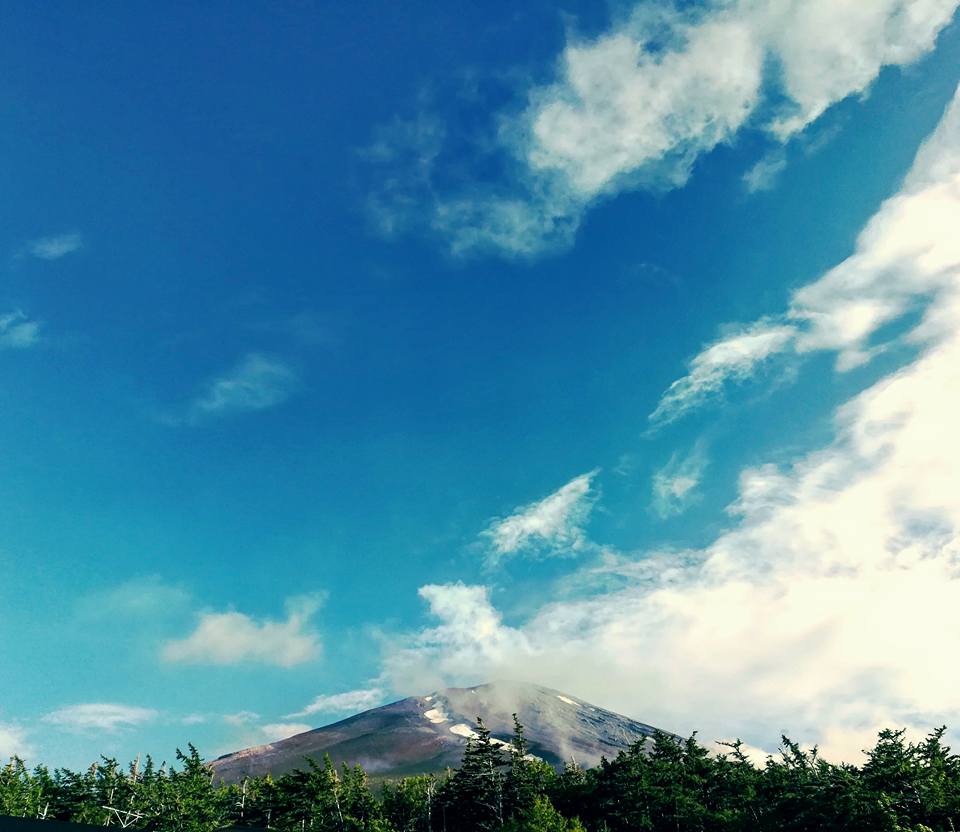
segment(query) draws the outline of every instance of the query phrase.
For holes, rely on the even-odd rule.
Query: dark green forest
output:
[[[193,745],[170,766],[148,759],[125,767],[107,757],[81,772],[37,766],[31,770],[15,757],[0,772],[0,815],[64,820],[98,825],[163,832],[207,832],[229,826],[267,827],[286,832],[579,832],[750,830],[849,830],[857,832],[955,832],[960,821],[960,758],[944,745],[942,727],[917,744],[906,742],[903,731],[883,731],[861,766],[832,763],[783,736],[778,755],[754,766],[736,741],[719,755],[702,746],[695,736],[683,741],[661,733],[586,771],[571,761],[561,772],[529,755],[523,729],[517,722],[511,746],[506,750],[492,742],[488,731],[478,719],[477,738],[469,740],[461,766],[440,776],[426,775],[372,785],[361,767],[336,769],[328,759],[276,779],[266,776],[227,786],[217,782]]]

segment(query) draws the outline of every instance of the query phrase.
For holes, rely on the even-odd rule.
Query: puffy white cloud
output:
[[[764,47],[751,24],[750,14],[722,10],[692,22],[679,15],[660,15],[644,24],[617,31],[590,42],[569,45],[563,53],[559,82],[534,92],[528,116],[531,134],[526,158],[532,169],[558,170],[576,193],[588,198],[604,191],[619,177],[668,160],[668,170],[654,173],[678,184],[686,180],[695,157],[735,134],[759,101],[763,73]],[[664,26],[670,27],[669,45],[663,50],[651,48],[651,41]]]
[[[960,458],[960,266],[960,98],[920,154],[900,193],[885,204],[863,233],[855,256],[795,296],[790,315],[797,321],[796,349],[860,349],[880,321],[907,310],[912,295],[930,299],[922,321],[907,335],[920,349],[914,358],[841,406],[835,415],[835,439],[787,465],[762,465],[742,472],[737,501],[730,507],[731,527],[703,549],[638,559],[606,557],[597,569],[620,576],[616,589],[604,583],[591,594],[544,604],[521,623],[508,627],[483,587],[430,586],[423,592],[440,624],[413,635],[406,649],[386,661],[386,674],[401,687],[413,688],[416,674],[434,684],[502,677],[531,678],[681,733],[699,728],[706,740],[739,736],[758,747],[769,747],[784,730],[803,742],[817,742],[828,757],[856,760],[876,729],[893,725],[922,731],[943,724],[960,726],[960,670],[951,659],[960,630],[960,491],[955,487]],[[869,305],[845,323],[842,311],[855,301]]]
[[[62,234],[40,238],[27,243],[26,252],[36,258],[47,260],[57,260],[80,249],[83,244],[82,235],[78,232],[71,232]]]
[[[236,412],[265,410],[282,404],[292,396],[299,386],[299,378],[293,369],[278,359],[257,353],[250,353],[229,371],[207,383],[205,390],[180,413],[164,417],[163,421],[173,425],[197,424],[210,418]]]
[[[301,711],[294,713],[288,714],[286,718],[293,718],[302,717],[318,713],[355,713],[375,707],[383,702],[385,691],[377,686],[372,688],[360,689],[333,694],[318,695]]]
[[[559,59],[556,81],[527,90],[528,104],[520,115],[503,119],[499,145],[514,159],[512,187],[465,189],[460,193],[438,192],[429,172],[439,153],[434,132],[428,164],[415,167],[422,194],[433,206],[431,227],[447,237],[455,255],[481,249],[528,256],[570,242],[585,212],[596,200],[628,188],[676,188],[686,182],[699,156],[732,139],[748,124],[765,127],[774,140],[785,141],[806,128],[835,102],[866,92],[883,67],[909,65],[934,47],[937,35],[952,20],[958,0],[735,0],[680,8],[641,2],[606,33],[591,39],[571,39]],[[744,178],[748,191],[768,188],[785,163],[783,153],[766,155]],[[760,124],[758,113],[774,108],[775,116]],[[415,189],[401,188],[409,209]]]
[[[135,727],[152,720],[158,716],[158,712],[153,709],[116,703],[82,703],[62,707],[47,714],[42,718],[44,722],[72,731],[102,731],[113,732],[125,728]]]
[[[665,466],[655,472],[652,482],[653,498],[652,503],[653,510],[663,519],[680,513],[699,497],[697,490],[709,461],[707,457],[705,445],[700,441],[687,454],[674,453]]]
[[[776,119],[770,127],[779,137],[786,137],[804,128],[835,102],[867,90],[883,67],[910,64],[932,49],[939,31],[952,19],[957,7],[956,0],[843,0],[774,0],[774,2],[745,4],[757,13],[760,36],[768,40],[770,50],[782,68],[784,91],[792,103],[791,110]]]
[[[534,91],[529,112],[530,140],[525,152],[532,168],[558,169],[577,192],[591,196],[601,192],[620,177],[669,160],[672,179],[684,182],[695,157],[733,136],[743,126],[763,97],[764,62],[772,59],[780,64],[789,111],[770,126],[781,138],[802,130],[832,104],[869,87],[883,66],[908,64],[933,48],[937,34],[953,18],[957,0],[763,0],[742,0],[731,3],[710,3],[705,11],[683,13],[640,5],[627,23],[594,40],[566,46],[557,83]]]
[[[518,656],[526,651],[526,637],[519,631],[504,625],[500,614],[492,605],[487,587],[453,583],[420,587],[419,594],[428,604],[431,614],[441,621],[439,625],[389,645],[384,664],[384,675],[395,689],[416,692],[444,685],[452,679],[486,679],[485,671],[498,666],[503,656]]]
[[[588,518],[594,501],[592,483],[598,471],[594,470],[576,477],[552,494],[537,502],[518,508],[508,517],[494,520],[482,534],[489,544],[487,563],[493,567],[504,558],[522,552],[571,553],[583,548],[585,541],[582,527]]]
[[[228,665],[250,662],[286,667],[291,667],[317,659],[321,654],[321,640],[319,634],[309,627],[310,619],[320,606],[320,598],[316,596],[303,596],[288,601],[286,620],[258,619],[236,611],[202,613],[194,631],[184,639],[167,641],[162,648],[162,657],[169,662],[201,664]]]
[[[38,322],[28,319],[22,311],[16,310],[12,312],[0,315],[0,349],[23,349],[35,345],[39,340],[39,334],[40,326]]]

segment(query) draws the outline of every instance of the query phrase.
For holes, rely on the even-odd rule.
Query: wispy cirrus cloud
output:
[[[593,482],[599,471],[595,470],[576,477],[555,492],[536,502],[519,507],[506,517],[495,519],[481,535],[487,544],[487,566],[495,566],[506,558],[519,554],[569,554],[581,550],[586,542],[582,527],[589,517],[595,497]]]
[[[178,412],[164,414],[160,420],[169,425],[197,425],[212,419],[235,413],[264,411],[281,405],[291,398],[300,386],[299,376],[295,370],[282,360],[259,353],[248,353],[231,369],[209,381],[198,396]]]
[[[56,260],[75,252],[83,247],[83,238],[80,232],[73,231],[56,235],[48,236],[35,239],[26,244],[25,252],[32,257],[45,260]]]
[[[248,717],[241,719],[227,722],[236,729],[229,741],[215,753],[228,753],[234,751],[239,747],[257,746],[274,742],[312,730],[315,726],[306,723],[281,721],[261,723],[259,715],[248,712],[241,712],[240,716]]]
[[[854,254],[819,278],[794,292],[787,311],[776,319],[763,318],[706,347],[688,363],[688,373],[670,385],[649,417],[654,426],[674,420],[719,394],[728,383],[748,380],[767,359],[786,352],[802,355],[819,351],[837,352],[836,369],[841,372],[857,367],[890,345],[875,340],[882,328],[912,310],[942,299],[953,285],[953,269],[960,260],[960,245],[950,230],[959,222],[953,179],[955,161],[946,144],[960,131],[960,109],[955,98],[936,133],[925,143],[899,192],[884,202],[859,235]],[[918,343],[931,335],[935,320],[929,316],[923,325],[898,339]]]
[[[787,163],[786,155],[782,148],[769,153],[756,162],[742,177],[745,190],[750,194],[771,190],[775,185],[781,173],[786,169]]]
[[[318,713],[354,713],[375,707],[382,703],[386,692],[380,687],[373,687],[342,692],[334,694],[321,694],[314,698],[303,710],[286,715],[287,719],[303,717]]]
[[[664,519],[681,513],[698,498],[698,488],[709,462],[704,442],[698,442],[686,453],[675,452],[664,466],[654,473],[652,481],[652,507],[659,517]]]
[[[29,731],[19,723],[0,722],[0,761],[5,761],[15,756],[25,759],[30,759],[34,753],[34,748],[29,740]]]
[[[389,124],[379,128],[374,141],[361,151],[361,155],[379,171],[385,174],[378,178],[377,187],[368,195],[366,203],[367,215],[375,231],[385,238],[392,238],[410,229],[417,221],[417,215],[425,195],[432,191],[433,170],[446,138],[446,129],[441,119],[422,111],[417,117],[410,119],[395,119]]]
[[[43,716],[42,721],[66,730],[79,732],[96,731],[115,732],[125,728],[135,727],[153,720],[159,715],[155,709],[116,703],[80,703],[59,708]]]
[[[760,747],[785,730],[797,739],[817,744],[828,757],[856,761],[878,728],[897,726],[919,730],[960,721],[955,692],[960,682],[957,664],[944,660],[960,637],[960,620],[948,613],[960,604],[960,497],[954,483],[960,466],[960,396],[960,193],[960,90],[934,135],[925,143],[899,193],[884,203],[861,235],[854,256],[795,294],[788,317],[796,334],[783,344],[794,350],[870,351],[868,339],[883,324],[927,301],[921,319],[903,337],[916,348],[917,354],[836,409],[833,440],[784,464],[759,464],[741,472],[737,499],[728,509],[732,524],[704,547],[651,557],[602,558],[599,568],[621,579],[589,594],[549,601],[518,623],[507,625],[485,586],[428,585],[420,591],[438,623],[409,635],[406,646],[384,657],[385,678],[402,690],[422,679],[438,685],[502,676],[536,679],[681,733],[699,728],[707,738],[739,736]]]
[[[182,639],[166,641],[160,654],[164,660],[171,663],[229,665],[253,663],[287,667],[292,667],[318,659],[322,652],[322,641],[318,632],[310,626],[310,621],[322,604],[323,595],[313,594],[288,599],[286,603],[286,619],[260,619],[235,611],[200,613],[194,631]]]
[[[690,361],[687,374],[674,382],[661,398],[656,408],[650,415],[650,420],[655,426],[667,423],[720,394],[729,382],[749,379],[767,359],[784,351],[798,336],[793,326],[765,319],[738,329],[710,345]]]
[[[151,617],[162,615],[178,615],[191,600],[191,593],[180,584],[169,582],[156,574],[131,578],[119,584],[89,592],[77,600],[77,611],[83,618],[120,617],[125,619]]]
[[[280,722],[276,723],[270,723],[259,726],[259,731],[264,742],[274,742],[313,730],[313,726],[306,723],[295,723]]]
[[[222,719],[226,724],[234,726],[245,726],[259,721],[260,715],[256,712],[244,710],[235,713],[223,715]]]
[[[40,323],[30,319],[19,309],[0,316],[0,349],[26,349],[38,343],[40,339]]]
[[[554,82],[523,90],[526,107],[517,114],[503,115],[494,145],[510,175],[510,183],[468,183],[455,187],[439,185],[433,168],[442,164],[443,131],[431,119],[410,124],[432,124],[428,133],[412,131],[398,139],[397,146],[413,148],[414,164],[396,165],[398,173],[379,177],[386,182],[372,199],[380,226],[390,234],[424,216],[427,229],[443,237],[455,255],[486,251],[527,257],[571,243],[585,212],[598,200],[628,189],[672,189],[686,183],[698,158],[721,144],[731,142],[746,125],[762,127],[775,142],[785,142],[811,125],[834,103],[867,91],[884,66],[906,66],[930,51],[957,9],[957,0],[875,0],[814,0],[802,3],[785,0],[736,0],[695,5],[638,3],[602,36],[586,39],[571,38],[559,59]],[[747,186],[759,188],[770,182],[778,162],[768,162],[747,175]],[[773,63],[780,68],[774,76],[765,69]],[[377,161],[394,162],[384,150]]]

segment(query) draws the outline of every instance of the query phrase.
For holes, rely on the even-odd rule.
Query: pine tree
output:
[[[517,715],[513,713],[514,731],[510,746],[510,766],[507,772],[504,784],[504,817],[509,818],[523,813],[532,807],[537,797],[544,797],[553,787],[557,775],[552,767],[530,754],[524,729]]]
[[[445,801],[448,819],[448,830],[460,832],[488,832],[501,829],[504,821],[503,788],[503,777],[499,769],[505,763],[499,749],[491,740],[490,732],[483,723],[482,718],[478,717],[474,735],[468,738],[461,766],[451,779],[445,793]]]
[[[229,813],[223,792],[213,786],[213,771],[206,765],[194,746],[189,743],[187,755],[177,748],[176,757],[184,765],[181,770],[171,772],[167,779],[169,798],[165,795],[166,808],[157,828],[166,832],[207,832],[224,825]]]

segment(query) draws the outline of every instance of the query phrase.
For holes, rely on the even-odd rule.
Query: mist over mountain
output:
[[[280,775],[306,765],[307,758],[320,759],[328,753],[335,764],[362,765],[370,775],[385,778],[440,771],[459,765],[467,740],[473,733],[477,717],[481,717],[495,740],[507,744],[513,732],[513,713],[517,714],[526,731],[530,753],[557,767],[572,759],[583,766],[595,766],[602,757],[611,758],[637,741],[654,733],[657,729],[560,692],[536,685],[516,682],[498,682],[465,688],[446,688],[426,695],[411,697],[361,713],[341,721],[274,742],[224,755],[210,763],[219,779],[234,783],[247,776]]]

